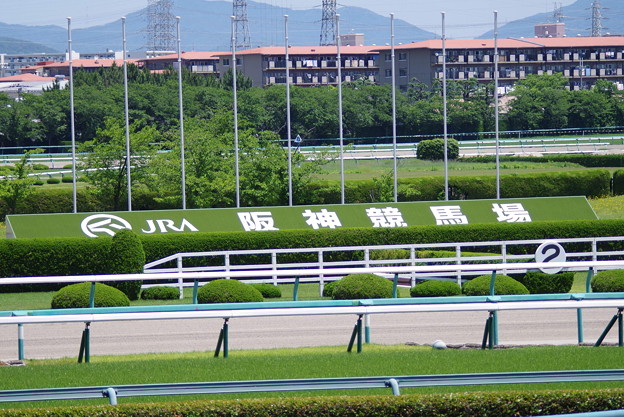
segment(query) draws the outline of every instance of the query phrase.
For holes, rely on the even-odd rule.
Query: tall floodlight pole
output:
[[[235,164],[235,176],[236,208],[240,207],[240,189],[239,166],[238,121],[237,98],[237,91],[236,46],[236,17],[231,15],[232,25],[232,74],[233,82],[232,80],[233,92],[233,106],[234,128],[234,142]]]
[[[185,151],[184,122],[183,99],[182,72],[181,40],[180,22],[180,17],[176,16],[177,32],[178,78],[179,113],[180,135],[180,148],[181,170],[181,185],[182,205],[182,209],[186,209],[186,196]]]
[[[340,45],[340,33],[339,24],[340,14],[335,14],[336,24],[336,36],[337,58],[337,77],[338,95],[339,135],[340,157],[341,187],[341,204],[345,204],[345,184],[344,161],[344,149],[343,126],[342,88],[341,62]]]
[[[132,185],[131,180],[131,163],[130,140],[129,115],[128,94],[128,84],[127,63],[126,40],[126,18],[122,16],[122,27],[123,49],[123,64],[124,86],[124,99],[125,121],[126,149],[127,186],[127,203],[128,211],[132,211],[131,190]]]
[[[290,91],[290,73],[289,68],[290,64],[289,57],[288,22],[288,15],[284,15],[285,51],[286,79],[286,101],[287,133],[288,164],[288,186],[289,206],[293,206],[293,194],[292,171],[292,147],[291,142],[292,137],[291,132],[291,114]]]
[[[391,44],[392,90],[392,124],[393,146],[393,163],[394,185],[394,202],[398,202],[398,180],[397,157],[397,136],[396,113],[396,93],[395,56],[395,47],[394,42],[395,38],[394,31],[394,14],[390,13],[391,31]]]
[[[498,12],[494,10],[494,97],[495,119],[495,133],[496,155],[496,198],[500,200],[500,157],[499,134],[499,107],[498,86],[499,82],[498,71],[498,63],[499,59],[498,48],[498,33],[497,16]]]
[[[442,47],[443,69],[442,79],[443,85],[443,127],[444,149],[444,175],[445,201],[449,201],[449,194],[448,190],[449,186],[448,171],[448,146],[447,111],[447,88],[446,65],[447,58],[446,57],[446,46],[445,23],[445,12],[441,12],[442,20]]]
[[[67,17],[68,25],[68,50],[69,72],[70,98],[70,122],[71,138],[72,160],[72,179],[73,185],[72,189],[73,203],[73,213],[77,213],[77,191],[76,156],[75,126],[74,96],[73,73],[72,41],[71,24],[71,17]]]

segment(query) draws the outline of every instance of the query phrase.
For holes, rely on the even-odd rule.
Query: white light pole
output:
[[[181,169],[181,183],[182,205],[182,209],[186,209],[186,196],[185,165],[185,149],[184,126],[183,97],[182,74],[181,40],[180,29],[180,17],[176,16],[177,28],[177,35],[178,73],[179,107],[180,138],[180,147]]]
[[[445,23],[445,12],[441,12],[442,18],[442,44],[443,66],[443,74],[442,78],[443,84],[443,126],[444,148],[444,175],[445,201],[449,201],[449,194],[448,190],[449,186],[448,171],[448,149],[447,114],[447,88],[446,65],[446,46]]]
[[[286,101],[287,133],[288,164],[288,184],[289,206],[293,206],[293,194],[292,171],[292,166],[291,125],[291,114],[290,91],[289,51],[288,30],[288,15],[284,15],[285,45],[285,54],[286,76]]]
[[[344,161],[344,150],[343,127],[343,118],[342,95],[341,55],[340,52],[340,31],[339,26],[340,14],[335,14],[336,24],[336,35],[337,59],[337,81],[338,91],[339,135],[340,157],[341,187],[341,204],[345,204],[345,184]]]
[[[236,203],[236,208],[240,207],[240,189],[239,166],[238,121],[237,98],[237,92],[236,49],[236,26],[235,16],[231,16],[232,26],[232,75],[233,79],[232,83],[233,87],[233,106],[234,128],[234,140],[235,162],[235,181]]]
[[[77,213],[77,191],[76,158],[75,124],[74,97],[73,70],[72,44],[71,23],[71,17],[67,17],[68,25],[68,52],[69,74],[70,96],[70,122],[71,138],[72,160],[72,173],[73,185],[72,189],[73,207],[73,213]]]
[[[500,157],[499,134],[499,110],[498,83],[499,85],[498,66],[499,57],[498,48],[498,35],[497,16],[498,12],[494,10],[494,96],[495,118],[495,127],[496,161],[496,198],[501,199],[500,186]]]
[[[393,154],[394,194],[394,202],[398,202],[398,180],[397,157],[397,136],[396,113],[396,83],[395,66],[394,23],[394,14],[390,13],[391,29],[391,44],[392,88],[392,124],[393,146]]]
[[[121,17],[122,25],[123,51],[123,64],[124,86],[124,98],[125,120],[126,148],[126,157],[127,179],[127,203],[128,211],[132,211],[131,190],[132,185],[131,180],[131,163],[130,140],[129,117],[128,94],[127,58],[126,45],[126,17]]]

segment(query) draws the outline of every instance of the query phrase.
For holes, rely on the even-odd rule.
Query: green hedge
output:
[[[514,278],[523,284],[528,289],[531,294],[543,294],[564,293],[568,293],[571,289],[574,279],[574,272],[566,272],[555,274],[549,274],[538,272],[528,272],[523,276]]]
[[[234,279],[219,279],[203,285],[198,291],[197,297],[199,304],[214,303],[229,303],[252,302],[263,302],[263,295],[255,288],[252,285],[246,284]]]
[[[154,287],[150,287],[142,290],[140,295],[142,300],[172,300],[179,299],[180,293],[179,289],[177,287],[161,286],[156,286]]]
[[[377,275],[364,273],[362,274],[354,274],[348,275],[338,281],[338,283],[333,287],[332,294],[332,299],[337,300],[366,299],[387,298],[392,297],[393,284],[386,279]]]
[[[51,309],[78,308],[84,308],[89,307],[90,295],[92,284],[88,282],[65,286],[59,290],[53,297],[51,301]],[[101,307],[129,306],[130,302],[127,296],[121,291],[113,287],[100,283],[96,283],[94,295],[94,307]]]
[[[624,270],[620,269],[610,270],[601,271],[595,275],[592,279],[591,283],[591,287],[593,292],[624,292]]]
[[[107,273],[115,274],[142,273],[145,262],[145,254],[141,242],[136,233],[129,229],[122,229],[113,236],[108,258]],[[134,280],[132,281],[115,281],[107,282],[107,284],[124,292],[130,300],[137,300],[141,289],[142,281]]]
[[[103,406],[52,407],[25,409],[0,409],[0,417],[34,417],[44,415],[48,417],[156,417],[189,417],[193,416],[216,417],[316,417],[320,416],[343,417],[475,417],[500,417],[550,415],[614,410],[624,408],[624,389],[603,390],[579,390],[484,392],[441,394],[415,394],[396,396],[389,395],[367,396],[349,396],[255,399],[174,402],[147,404],[124,404],[113,407]]]
[[[537,163],[554,162],[578,164],[578,165],[589,168],[616,167],[624,167],[624,154],[550,154],[552,155],[534,156],[499,156],[500,162],[530,162]],[[474,157],[467,157],[459,159],[461,162],[478,163],[495,163],[495,156],[476,156]]]
[[[498,274],[495,279],[494,292],[497,295],[506,295],[529,294],[528,289],[521,283],[507,275],[502,274]],[[490,295],[490,290],[491,274],[476,277],[465,283],[462,288],[463,294],[470,296],[483,296]]]
[[[436,297],[457,296],[461,295],[461,287],[456,282],[448,281],[442,281],[430,280],[419,283],[410,289],[410,293],[411,297]]]

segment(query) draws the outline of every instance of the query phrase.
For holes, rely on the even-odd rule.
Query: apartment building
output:
[[[338,78],[337,47],[333,46],[290,46],[288,52],[288,65],[291,84],[300,86],[331,85],[337,84]],[[236,51],[237,65],[237,70],[251,79],[253,86],[266,86],[274,84],[286,84],[286,55],[284,47],[261,47]],[[377,62],[378,54],[375,46],[340,46],[342,82],[348,82],[363,78],[372,82],[377,82],[378,70]],[[219,54],[218,73],[224,73],[230,69],[232,54],[228,53]]]
[[[624,88],[624,36],[607,36],[602,37],[533,38],[498,39],[499,67],[499,84],[503,90],[508,89],[516,82],[525,78],[530,74],[545,74],[562,73],[569,81],[569,89],[589,88],[600,78],[614,81],[620,88]],[[446,56],[447,80],[463,80],[474,78],[481,82],[492,82],[494,78],[494,39],[472,39],[468,40],[446,40]],[[415,79],[430,85],[436,78],[441,80],[443,72],[442,40],[431,40],[395,46],[395,68],[397,85],[402,91],[406,91],[410,82]],[[380,53],[379,66],[379,84],[387,84],[392,82],[392,69],[391,52],[389,46],[376,49]]]
[[[206,75],[218,75],[219,55],[225,53],[215,52],[181,52],[181,62],[183,67],[194,73]],[[170,68],[177,68],[178,54],[174,53],[145,59],[140,62],[151,71],[161,71]]]

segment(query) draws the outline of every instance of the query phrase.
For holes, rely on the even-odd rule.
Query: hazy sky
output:
[[[552,12],[555,4],[554,0],[446,0],[432,1],[398,0],[338,0],[338,8],[342,5],[363,7],[385,16],[394,13],[396,18],[404,20],[426,30],[439,33],[441,24],[440,11],[446,11],[446,35],[451,38],[472,37],[480,35],[493,27],[493,11],[498,10],[499,25],[538,13]],[[76,28],[92,26],[117,20],[122,16],[146,7],[147,0],[21,0],[6,2],[0,10],[0,21],[11,24],[44,25],[48,24],[66,27],[66,17],[72,16],[72,26]],[[256,0],[276,6],[300,9],[320,8],[322,0]],[[564,6],[572,4],[575,0],[560,0],[556,2]],[[177,4],[183,7],[185,0],[175,0]],[[11,34],[0,34],[6,36]]]

